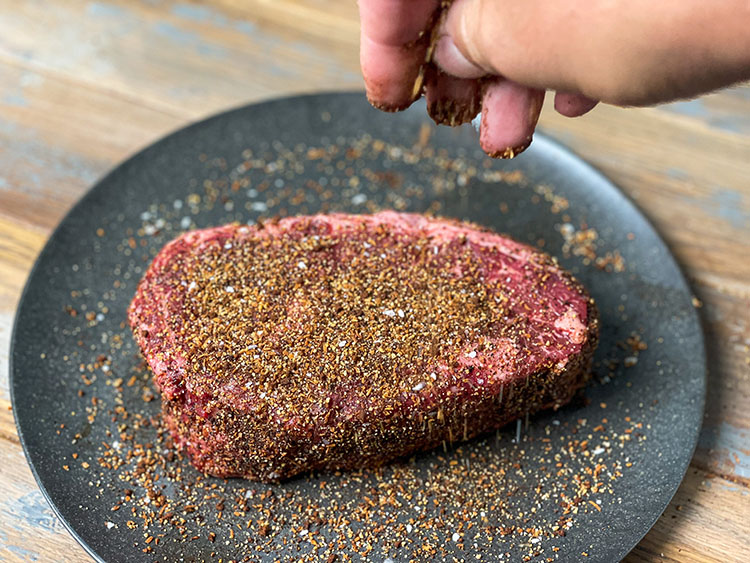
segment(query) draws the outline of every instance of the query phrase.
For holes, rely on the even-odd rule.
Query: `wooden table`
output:
[[[90,561],[53,514],[35,484],[20,448],[9,402],[7,356],[14,311],[29,269],[49,234],[68,209],[104,172],[138,149],[184,124],[229,107],[292,93],[359,88],[357,7],[353,0],[215,0],[210,3],[127,1],[0,0],[0,555],[3,561]],[[670,507],[629,557],[627,561],[747,561],[750,553],[750,211],[750,87],[744,85],[703,98],[652,109],[631,110],[601,107],[585,118],[567,120],[546,109],[540,122],[543,129],[605,172],[642,208],[673,249],[703,306],[701,310],[709,353],[708,399],[702,436],[687,475]]]

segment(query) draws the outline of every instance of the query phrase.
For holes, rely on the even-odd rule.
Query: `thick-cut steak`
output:
[[[196,467],[216,476],[239,476],[266,481],[283,479],[313,469],[342,469],[377,465],[408,453],[474,437],[530,413],[566,403],[585,382],[598,335],[595,305],[581,285],[544,253],[469,223],[384,211],[374,215],[323,215],[288,218],[254,227],[231,225],[186,233],[164,247],[142,279],[129,310],[129,321],[162,395],[164,419],[178,445],[186,450]]]

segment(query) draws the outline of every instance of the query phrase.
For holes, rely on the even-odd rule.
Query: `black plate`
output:
[[[361,94],[333,94],[283,99],[234,110],[176,132],[125,162],[94,187],[65,218],[40,255],[19,305],[12,344],[11,389],[18,430],[30,464],[44,495],[71,532],[94,557],[103,561],[238,559],[328,558],[324,547],[316,553],[310,539],[341,554],[357,551],[375,561],[421,559],[496,560],[543,559],[613,561],[623,557],[651,527],[672,497],[688,466],[699,431],[705,388],[705,365],[702,335],[688,286],[665,245],[637,209],[606,178],[540,134],[528,152],[514,161],[491,161],[482,155],[471,129],[433,128],[421,106],[394,116],[372,110]],[[179,456],[170,460],[154,426],[141,423],[158,414],[159,407],[124,320],[126,308],[149,258],[182,229],[322,210],[370,211],[381,207],[431,212],[478,222],[527,242],[541,244],[582,280],[599,303],[602,331],[593,380],[583,396],[561,411],[542,414],[483,439],[433,452],[372,472],[316,475],[274,486],[201,477]],[[154,523],[144,530],[142,522],[161,502],[179,525]],[[135,443],[150,443],[154,462],[125,458]],[[123,465],[116,469],[102,467],[114,463],[117,445]]]

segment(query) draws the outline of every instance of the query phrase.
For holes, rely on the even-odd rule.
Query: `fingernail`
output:
[[[433,57],[435,62],[444,72],[460,78],[478,78],[487,75],[485,71],[470,61],[463,55],[454,42],[450,35],[446,34],[442,34],[436,42]]]

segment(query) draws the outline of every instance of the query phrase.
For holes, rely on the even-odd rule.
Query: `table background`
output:
[[[71,205],[106,171],[137,150],[184,124],[227,108],[282,95],[363,87],[358,65],[358,20],[355,0],[216,0],[204,3],[157,1],[0,0],[0,559],[7,561],[91,561],[48,508],[27,467],[13,421],[8,390],[8,351],[13,315],[26,277],[45,240]],[[750,86],[740,86],[699,99],[639,110],[600,107],[586,117],[569,121],[546,108],[539,123],[542,129],[603,171],[640,206],[672,248],[703,305],[700,310],[707,340],[709,373],[707,408],[699,445],[685,479],[671,505],[626,561],[742,561],[750,554],[750,214]]]

